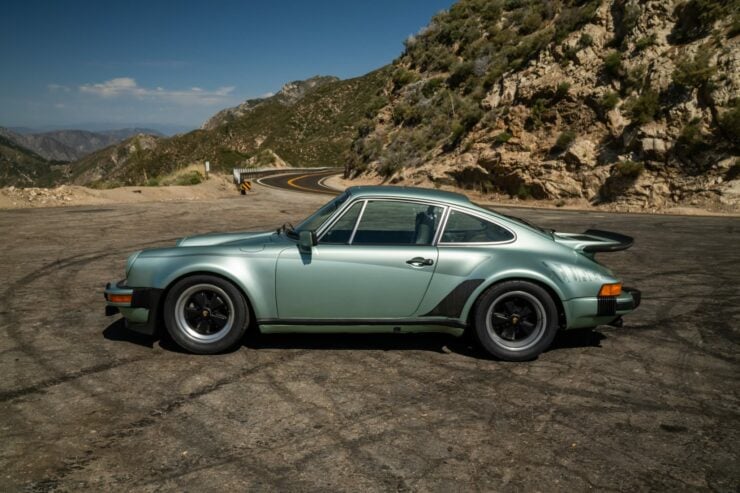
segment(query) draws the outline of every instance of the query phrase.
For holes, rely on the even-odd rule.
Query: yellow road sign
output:
[[[251,190],[251,185],[252,187],[251,181],[247,180],[243,180],[240,186],[240,190],[242,194],[245,194],[246,192]]]

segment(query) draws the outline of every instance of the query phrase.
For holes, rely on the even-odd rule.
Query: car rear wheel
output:
[[[164,312],[165,324],[170,335],[175,342],[186,350],[199,354],[212,354],[222,352],[231,348],[241,340],[249,324],[250,317],[247,303],[241,293],[233,284],[217,276],[199,275],[180,280],[172,288],[165,299]]]
[[[557,307],[548,292],[538,285],[524,281],[507,281],[494,286],[484,293],[476,303],[475,316],[475,334],[480,345],[491,355],[506,361],[526,361],[534,358],[550,346],[558,328],[558,320]]]

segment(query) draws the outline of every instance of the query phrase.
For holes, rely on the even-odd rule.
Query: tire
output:
[[[168,333],[177,344],[187,351],[198,354],[211,354],[220,353],[230,349],[240,342],[250,322],[250,311],[246,300],[239,290],[231,283],[219,277],[206,275],[197,275],[179,280],[169,291],[164,304],[164,318]]]
[[[558,312],[554,301],[548,292],[538,285],[524,281],[505,281],[492,287],[477,300],[475,306],[475,335],[480,345],[491,355],[504,361],[527,361],[535,358],[550,346],[558,330]]]

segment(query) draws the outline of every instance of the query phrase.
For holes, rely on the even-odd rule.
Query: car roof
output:
[[[464,195],[459,193],[416,187],[390,186],[355,186],[347,188],[347,193],[353,197],[373,197],[417,199],[436,201],[465,206],[470,207],[472,204],[468,198]]]

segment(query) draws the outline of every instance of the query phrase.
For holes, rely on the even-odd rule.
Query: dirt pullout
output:
[[[236,351],[212,356],[185,355],[167,339],[147,338],[125,330],[118,316],[104,317],[102,291],[105,282],[122,278],[127,254],[145,247],[174,245],[175,238],[216,231],[270,230],[287,221],[296,224],[329,197],[257,187],[251,195],[212,200],[0,210],[0,231],[5,231],[0,264],[2,275],[0,318],[0,491],[364,491],[536,491],[564,492],[598,490],[736,491],[740,480],[740,386],[740,312],[739,229],[735,218],[662,216],[501,208],[549,228],[572,232],[597,227],[634,236],[635,247],[599,258],[628,284],[642,290],[644,302],[621,329],[610,327],[559,334],[552,348],[534,361],[512,365],[490,359],[464,339],[431,335],[261,335],[252,331]]]
[[[18,188],[14,187],[0,188],[0,209],[68,206],[83,205],[96,205],[121,203],[186,201],[215,199],[232,197],[239,194],[230,176],[212,174],[208,179],[197,185],[181,186],[133,186],[108,189],[96,189],[80,186],[64,185],[54,188]]]

